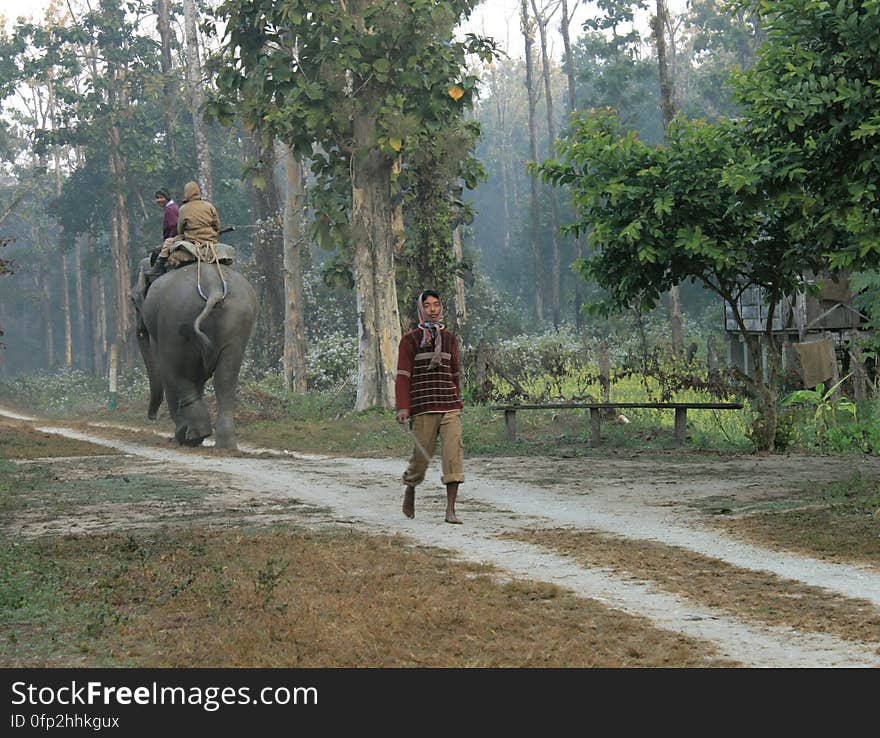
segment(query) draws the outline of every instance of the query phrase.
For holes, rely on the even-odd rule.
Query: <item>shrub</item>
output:
[[[63,368],[51,371],[45,370],[0,382],[0,394],[35,410],[66,412],[89,407],[99,407],[106,404],[109,394],[108,379],[76,369]],[[139,367],[119,372],[117,380],[117,394],[121,401],[139,400],[149,394],[149,385],[145,370]]]
[[[338,331],[310,341],[307,357],[309,389],[317,390],[334,389],[347,380],[354,381],[357,375],[357,338]]]

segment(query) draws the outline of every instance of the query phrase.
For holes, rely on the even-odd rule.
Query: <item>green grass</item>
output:
[[[71,481],[59,481],[51,468],[36,465],[14,468],[7,462],[0,461],[0,478],[7,480],[0,490],[3,508],[27,509],[33,506],[33,492],[40,490],[49,490],[48,498],[53,502],[44,511],[49,515],[68,509],[72,506],[127,503],[143,500],[157,500],[180,501],[202,497],[208,492],[176,483],[144,475],[129,475]]]
[[[706,512],[719,515],[747,514],[768,514],[787,513],[807,508],[820,509],[832,517],[836,515],[880,517],[880,479],[856,473],[849,478],[825,483],[800,483],[782,497],[776,494],[762,498],[751,498],[746,501],[727,496],[702,497],[695,505]]]
[[[287,394],[273,376],[263,382],[251,378],[241,383],[237,416],[240,439],[257,445],[307,453],[361,456],[396,456],[408,454],[411,443],[408,434],[396,424],[393,412],[384,410],[353,411],[354,387],[345,384],[332,391]],[[62,417],[88,414],[89,419],[117,423],[143,424],[148,394],[142,371],[128,372],[120,386],[118,408],[110,411],[102,382],[95,378],[83,384],[80,373],[63,372],[0,382],[0,402],[24,410]],[[512,445],[505,441],[503,413],[489,409],[492,402],[484,406],[467,404],[464,414],[464,437],[466,452],[473,455],[589,454],[589,412],[578,410],[524,412],[517,415],[518,441]],[[748,433],[756,415],[747,401],[742,411],[693,410],[688,413],[687,448],[737,452],[755,450]],[[630,409],[622,411],[631,422],[625,426],[608,419],[602,426],[603,448],[666,449],[674,447],[674,414],[669,411]],[[810,413],[802,407],[784,411],[794,416],[786,437],[781,439],[781,448],[872,453],[880,442],[880,432],[872,431],[874,416],[860,417],[861,429],[850,433],[845,425],[833,430],[821,446],[817,443]],[[596,399],[603,397],[598,383],[588,384],[588,374],[567,376],[557,383],[547,376],[525,382],[526,389],[539,395],[552,388],[563,396],[586,392]],[[631,376],[614,381],[610,389],[610,401],[644,401],[659,398],[660,387],[656,379]],[[708,393],[691,389],[674,393],[671,401],[702,402],[719,399]],[[172,430],[164,410],[154,428]]]

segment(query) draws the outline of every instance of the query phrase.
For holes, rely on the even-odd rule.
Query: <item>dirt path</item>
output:
[[[772,626],[709,607],[611,569],[585,566],[542,547],[498,536],[512,531],[559,527],[600,531],[631,539],[656,541],[690,550],[750,571],[767,571],[850,598],[866,600],[880,612],[880,571],[869,567],[842,564],[774,551],[738,541],[708,528],[695,503],[718,495],[740,496],[773,494],[767,480],[791,485],[795,480],[827,480],[853,471],[852,461],[775,457],[709,457],[690,462],[633,456],[604,459],[474,459],[468,461],[468,480],[461,490],[459,511],[465,526],[443,525],[444,496],[434,467],[417,499],[417,518],[407,521],[401,513],[400,459],[351,459],[293,455],[279,452],[276,458],[220,457],[209,451],[194,453],[152,448],[89,433],[36,423],[40,430],[101,444],[125,453],[132,467],[144,460],[163,461],[179,473],[231,483],[241,505],[302,502],[301,524],[346,523],[368,531],[405,535],[416,543],[444,548],[460,558],[493,565],[515,577],[550,582],[623,611],[648,618],[661,628],[714,643],[721,656],[751,666],[880,666],[880,635],[866,643],[788,627]],[[124,510],[113,520],[95,512],[101,527],[144,523],[125,519]],[[53,529],[89,528],[88,521],[54,521]],[[862,462],[864,472],[879,472],[876,459]],[[41,532],[22,528],[22,534]]]

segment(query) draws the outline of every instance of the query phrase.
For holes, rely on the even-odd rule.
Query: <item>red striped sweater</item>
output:
[[[446,412],[462,408],[460,384],[458,345],[454,334],[445,330],[441,331],[442,357],[441,366],[429,369],[433,351],[433,343],[424,347],[419,346],[422,336],[422,329],[416,329],[405,334],[400,341],[395,389],[397,410],[408,409],[411,416],[434,412]]]

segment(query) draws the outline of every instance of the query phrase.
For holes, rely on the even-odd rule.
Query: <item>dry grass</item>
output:
[[[546,547],[591,566],[603,566],[639,579],[655,582],[661,587],[713,608],[724,610],[755,621],[812,631],[831,633],[845,639],[880,643],[880,612],[868,601],[851,599],[768,573],[745,569],[680,548],[650,541],[631,540],[594,532],[562,529],[514,532],[505,536]]]
[[[12,538],[0,536],[0,664],[11,667],[88,666],[186,667],[536,667],[699,666],[730,665],[714,658],[709,645],[656,628],[649,621],[624,614],[543,583],[500,580],[494,570],[450,561],[445,552],[413,548],[404,538],[374,537],[338,526],[311,533],[269,514],[256,521],[256,511],[213,478],[210,500],[190,480],[170,481],[140,461],[107,467],[100,459],[26,465],[0,464],[0,501],[10,521],[21,515],[43,517],[50,507],[52,521],[81,520],[103,509],[121,532]],[[50,436],[39,449],[27,424],[15,424],[6,447],[22,448],[22,456],[69,456],[78,448],[106,454],[106,449]],[[203,504],[213,506],[210,517],[192,520]],[[133,512],[150,510],[150,527]],[[180,512],[179,500],[186,500],[187,517]],[[161,515],[167,505],[174,515]]]
[[[750,514],[742,517],[717,521],[717,525],[729,533],[775,549],[789,550],[824,559],[880,566],[880,514],[832,507],[802,509],[780,512]]]
[[[0,418],[0,459],[29,459],[47,457],[100,455],[114,452],[104,447],[86,442],[64,438],[35,430],[29,423]]]
[[[575,597],[551,585],[519,581],[500,583],[490,570],[449,561],[441,551],[412,549],[400,538],[374,537],[342,528],[323,532],[280,530],[253,533],[191,530],[154,535],[118,535],[45,539],[29,544],[51,548],[51,558],[64,568],[62,597],[68,614],[73,607],[88,614],[84,623],[72,623],[70,617],[48,627],[61,632],[77,628],[79,652],[58,648],[38,659],[29,638],[46,639],[47,627],[35,631],[25,623],[0,628],[0,642],[14,629],[16,644],[9,666],[268,667],[605,667],[730,665],[713,659],[702,643],[658,629],[645,621]]]

